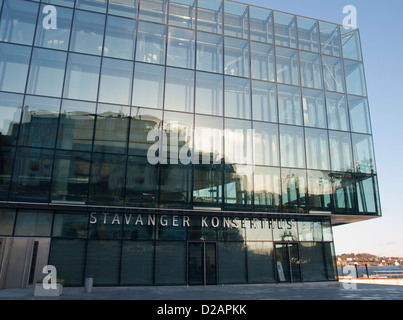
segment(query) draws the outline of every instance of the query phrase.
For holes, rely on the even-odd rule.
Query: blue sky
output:
[[[241,2],[301,15],[331,22],[342,24],[344,19],[343,8],[347,5],[354,5],[357,10],[357,26],[360,30],[371,117],[382,210],[383,218],[334,227],[335,249],[337,254],[355,252],[353,253],[365,252],[383,256],[403,256],[403,210],[399,200],[403,200],[403,172],[401,168],[403,164],[403,99],[399,96],[403,94],[403,41],[401,21],[401,15],[403,11],[403,0],[378,1],[374,0],[242,0]]]

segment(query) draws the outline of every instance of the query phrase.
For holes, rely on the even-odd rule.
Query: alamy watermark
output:
[[[347,14],[346,15],[343,20],[343,27],[346,29],[357,28],[357,10],[355,6],[353,5],[345,5],[343,9],[343,14]]]

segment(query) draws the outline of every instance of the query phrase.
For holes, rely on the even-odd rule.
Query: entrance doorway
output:
[[[215,242],[204,242],[199,241],[195,242],[188,242],[188,285],[217,285],[217,263],[216,265],[217,256],[216,258],[217,247]]]
[[[288,242],[283,243],[275,243],[276,271],[277,269],[277,282],[301,282],[301,277],[300,264],[298,243]]]

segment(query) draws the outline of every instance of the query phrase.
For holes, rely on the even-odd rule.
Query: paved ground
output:
[[[158,300],[162,301],[177,300],[208,301],[233,300],[403,300],[403,286],[362,284],[344,283],[333,283],[333,286],[310,284],[302,284],[286,285],[282,284],[264,285],[236,285],[214,286],[168,286],[146,287],[94,287],[91,293],[85,293],[83,287],[67,287],[63,288],[63,295],[56,297],[40,297],[34,296],[34,289],[6,289],[0,290],[0,300]]]

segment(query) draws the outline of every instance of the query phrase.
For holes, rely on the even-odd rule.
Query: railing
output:
[[[371,277],[375,278],[403,278],[403,271],[393,271],[383,270],[381,271],[373,271],[375,274],[376,275]]]

